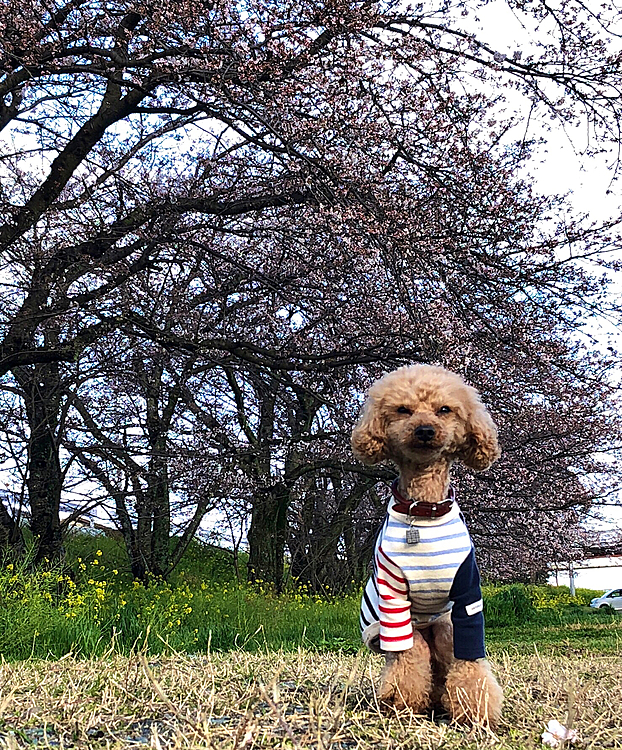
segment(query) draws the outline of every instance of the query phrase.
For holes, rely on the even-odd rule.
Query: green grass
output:
[[[417,750],[442,747],[446,750],[526,750],[541,746],[541,734],[550,718],[573,724],[585,750],[622,749],[619,711],[622,615],[585,606],[596,592],[580,591],[574,599],[566,588],[522,586],[484,587],[488,651],[505,695],[504,713],[496,733],[448,724],[447,716],[378,711],[376,686],[383,659],[361,648],[358,630],[359,592],[327,601],[292,591],[280,597],[235,582],[228,552],[195,544],[169,583],[153,580],[148,588],[134,583],[123,566],[123,552],[113,539],[71,538],[68,551],[74,578],[56,569],[28,572],[26,567],[0,567],[0,689],[4,685],[0,726],[0,748],[23,750],[36,746],[120,750],[132,746],[249,750],[253,747],[321,749],[378,748],[384,750]]]
[[[253,653],[241,650],[197,655],[171,654],[145,659],[141,653],[123,657],[112,653],[101,659],[30,660],[0,664],[0,684],[3,688],[0,748],[27,750],[34,747],[77,747],[89,750],[126,750],[131,747],[227,750],[270,748],[286,750],[433,750],[531,750],[541,746],[541,733],[552,718],[577,730],[581,750],[622,750],[622,728],[619,718],[619,699],[622,689],[621,659],[594,655],[506,654],[492,658],[492,665],[505,694],[503,715],[495,732],[450,724],[442,711],[423,715],[379,710],[376,685],[383,661],[378,655],[362,652],[354,655],[335,652],[301,651]]]
[[[503,652],[526,654],[540,651],[547,654],[582,654],[601,653],[622,654],[622,616],[613,614],[604,619],[596,613],[586,612],[583,616],[572,623],[539,627],[533,625],[498,628],[487,628],[486,638],[489,652],[496,654]]]
[[[142,649],[153,655],[175,652],[196,653],[241,649],[254,652],[305,649],[356,654],[361,646],[358,625],[359,591],[329,601],[294,590],[277,598],[267,590],[251,588],[234,580],[229,552],[195,544],[169,582],[154,580],[146,587],[134,582],[122,567],[123,555],[116,540],[80,535],[69,541],[69,560],[74,572],[73,578],[55,568],[30,573],[25,566],[0,568],[0,652],[6,660],[58,657],[71,653],[83,657],[101,656],[111,650],[126,655]],[[516,586],[486,587],[484,591],[489,652],[533,653],[535,648],[546,648],[549,652],[581,651],[619,652],[622,638],[622,616],[608,611],[591,610],[584,605],[596,592],[581,592],[574,599],[566,588]]]

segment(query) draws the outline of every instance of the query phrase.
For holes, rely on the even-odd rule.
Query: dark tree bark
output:
[[[152,519],[151,552],[151,572],[157,576],[164,576],[168,574],[170,567],[170,556],[169,552],[171,525],[171,516],[168,475],[166,452],[167,446],[165,436],[159,436],[152,444],[152,449],[154,453],[150,461],[148,476],[150,503]]]
[[[340,473],[334,470],[314,476],[293,506],[289,543],[292,562],[292,577],[316,593],[333,593],[346,590],[366,578],[367,568],[380,521],[382,510],[378,514],[378,522],[361,521],[359,509],[362,500],[371,493],[376,480],[371,477]]]
[[[150,572],[157,576],[165,576],[168,572],[170,563],[169,556],[170,531],[171,525],[169,488],[167,458],[167,438],[171,425],[171,421],[178,396],[177,390],[170,394],[174,402],[168,412],[162,402],[162,390],[163,362],[159,360],[144,365],[136,361],[135,367],[146,404],[146,431],[150,453],[147,474],[147,487],[144,493],[148,500],[151,531],[149,565]]]
[[[51,562],[64,559],[64,548],[60,517],[60,507],[63,476],[59,454],[58,430],[62,392],[58,362],[52,362],[14,369],[14,374],[22,392],[29,430],[27,486],[30,511],[30,526],[36,545],[34,564],[47,560]],[[45,338],[53,347],[57,337],[56,331],[48,330]]]
[[[278,594],[283,590],[284,576],[284,555],[287,536],[287,512],[290,500],[289,490],[284,484],[280,483],[270,487],[260,489],[254,498],[248,541],[249,547],[248,578],[252,583],[263,582],[273,586]]]

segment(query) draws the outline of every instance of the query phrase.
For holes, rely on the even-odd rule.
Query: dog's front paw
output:
[[[447,676],[445,693],[442,698],[443,705],[449,712],[453,720],[463,724],[495,727],[498,723],[501,715],[503,696],[501,688],[491,671],[490,666],[485,659],[474,661],[456,660],[452,666]]]
[[[417,713],[425,713],[430,706],[431,682],[431,670],[429,660],[416,649],[411,649],[403,652],[387,653],[378,694],[380,704],[385,708],[400,709],[408,708]]]

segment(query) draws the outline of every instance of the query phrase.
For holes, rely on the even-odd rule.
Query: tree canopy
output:
[[[618,353],[593,345],[583,328],[591,315],[617,321],[618,311],[607,289],[606,266],[616,270],[617,218],[600,226],[573,214],[563,197],[538,195],[527,167],[539,144],[530,122],[548,120],[552,129],[583,122],[598,149],[619,138],[621,65],[613,5],[592,12],[579,2],[505,2],[529,32],[528,50],[497,50],[473,20],[487,2],[302,2],[42,2],[6,0],[0,8],[0,364],[6,464],[27,502],[39,559],[62,556],[61,498],[70,484],[86,479],[100,486],[124,535],[134,575],[166,574],[210,507],[249,525],[250,575],[282,583],[286,547],[296,574],[321,588],[337,577],[339,586],[363,568],[383,501],[376,484],[390,475],[389,467],[373,472],[353,462],[346,440],[365,388],[378,373],[405,362],[437,362],[458,371],[480,389],[500,425],[505,456],[496,469],[477,477],[461,473],[457,483],[489,573],[508,577],[567,552],[584,515],[615,483],[616,464],[601,458],[619,447],[615,379]],[[21,544],[18,526],[8,511],[1,519],[5,537]],[[525,111],[503,112],[515,96]],[[182,543],[171,552],[168,538],[175,532]]]

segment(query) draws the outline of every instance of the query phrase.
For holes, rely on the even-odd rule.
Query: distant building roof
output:
[[[591,545],[584,548],[584,552],[586,559],[602,557],[622,556],[622,542],[618,541],[611,543],[602,543],[598,545]]]

